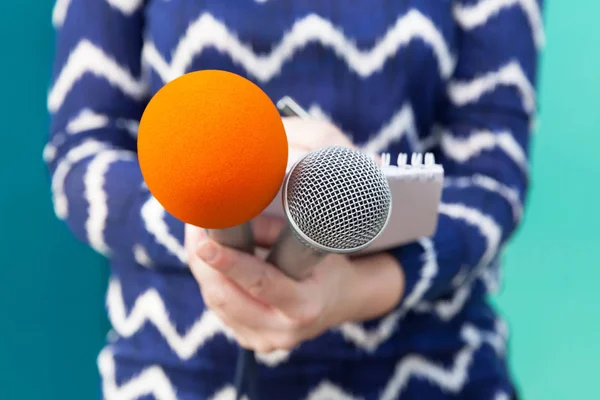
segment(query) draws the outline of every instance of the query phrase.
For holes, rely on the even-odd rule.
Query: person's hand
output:
[[[287,135],[289,146],[292,150],[306,152],[325,147],[338,146],[356,149],[356,147],[346,135],[334,125],[326,121],[307,119],[302,119],[298,117],[284,117],[283,120],[284,127]]]
[[[286,117],[282,118],[288,141],[288,146],[292,152],[309,152],[321,148],[335,146],[345,147],[357,150],[358,148],[343,132],[334,125],[326,121],[308,119],[304,119],[297,117]],[[381,166],[381,160],[379,155],[373,154],[374,162]]]
[[[352,302],[346,299],[354,283],[354,269],[350,260],[346,256],[334,255],[326,256],[315,268],[312,275],[300,283],[288,277],[276,268],[257,257],[222,246],[208,238],[204,230],[187,225],[185,239],[192,272],[199,284],[206,305],[230,328],[241,346],[263,353],[281,349],[291,349],[301,342],[317,336],[329,328],[340,324],[350,318]],[[261,216],[252,221],[256,244],[268,248],[274,243],[283,225],[282,220]]]

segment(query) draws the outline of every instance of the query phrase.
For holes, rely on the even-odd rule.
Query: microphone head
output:
[[[278,193],[284,178],[288,160],[288,143],[282,120],[277,108],[265,93],[251,81],[230,72],[214,70],[204,70],[186,74],[168,83],[155,94],[147,106],[140,121],[138,137],[138,155],[141,171],[149,190],[163,207],[175,217],[187,223],[209,229],[225,229],[248,222],[263,211]]]
[[[382,232],[391,215],[392,197],[388,181],[381,169],[370,157],[359,151],[341,147],[329,147],[310,152],[293,166],[284,183],[283,196],[284,209],[292,229],[301,242],[320,251],[336,253],[349,253],[358,251],[367,246]]]

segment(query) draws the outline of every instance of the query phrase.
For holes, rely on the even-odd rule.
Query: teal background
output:
[[[600,33],[599,29],[600,1],[575,1],[546,1],[547,46],[543,53],[540,80],[540,128],[534,138],[532,189],[524,223],[508,249],[504,270],[505,286],[496,301],[510,322],[512,365],[525,400],[600,399],[600,391],[595,375],[600,354],[600,332],[597,288],[600,272],[597,255],[600,221],[596,205],[600,180],[596,146],[600,145]],[[3,79],[3,94],[0,98],[0,118],[4,143],[0,151],[0,233],[0,298],[0,399],[42,399],[78,400],[97,398],[99,388],[95,360],[108,328],[103,308],[107,269],[105,261],[72,237],[64,225],[55,218],[50,201],[49,182],[41,157],[48,124],[45,105],[53,48],[50,19],[53,2],[46,0],[0,0],[0,75]]]

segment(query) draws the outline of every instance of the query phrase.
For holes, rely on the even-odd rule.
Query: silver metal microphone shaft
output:
[[[250,223],[243,223],[245,224],[223,229],[206,229],[207,233],[212,239],[221,244],[250,254],[254,254],[254,240]]]
[[[278,267],[283,272],[288,276],[298,281],[302,281],[310,276],[312,270],[327,253],[317,250],[302,243],[294,233],[288,223],[286,225],[276,242],[271,248],[267,258],[266,262]]]

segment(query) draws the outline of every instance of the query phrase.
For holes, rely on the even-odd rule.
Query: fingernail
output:
[[[204,261],[208,263],[214,261],[217,257],[218,253],[218,249],[216,245],[209,240],[207,240],[199,245],[196,251],[197,255]]]

